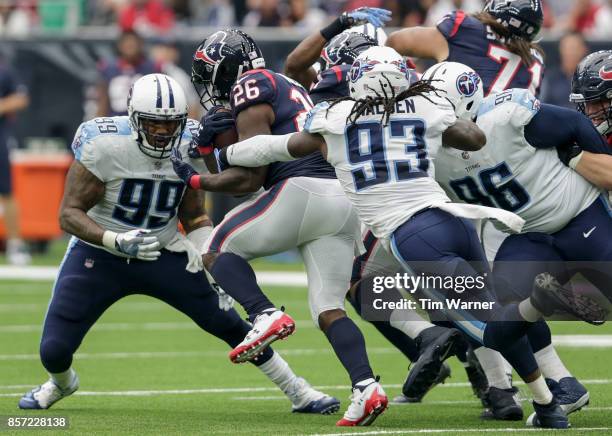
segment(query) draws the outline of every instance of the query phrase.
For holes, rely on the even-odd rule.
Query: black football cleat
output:
[[[535,402],[533,402],[535,412],[528,419],[526,423],[527,426],[556,429],[568,429],[570,426],[567,416],[557,401],[553,396],[553,400],[548,405],[541,405]]]
[[[403,393],[395,397],[392,402],[395,403],[417,403],[421,402],[425,394],[434,387],[439,384],[443,384],[451,375],[451,370],[449,365],[445,362],[443,362],[440,368],[438,375],[434,381],[431,387],[419,397],[410,398],[405,396]]]
[[[487,393],[487,400],[488,406],[481,416],[483,419],[491,419],[513,421],[518,421],[523,419],[523,411],[521,405],[517,402],[516,397],[518,389],[514,387],[507,389],[502,389],[494,387],[490,387]]]
[[[549,378],[545,379],[550,390],[557,399],[561,407],[568,415],[579,410],[583,407],[589,404],[589,393],[585,387],[574,377],[564,377],[557,382]]]
[[[572,290],[561,286],[555,277],[548,273],[540,273],[535,277],[533,289],[530,298],[531,304],[541,313],[545,316],[550,316],[556,312],[564,312],[570,314],[579,319],[592,324],[599,325],[604,322],[607,315],[606,310],[600,306],[596,301],[584,295],[576,294]]]
[[[417,346],[419,351],[419,359],[413,364],[411,369],[403,386],[402,391],[405,397],[412,399],[422,398],[434,384],[440,373],[441,368],[445,360],[456,353],[457,347],[462,339],[461,335],[458,330],[441,327],[437,326],[433,326],[422,331],[415,340]]]

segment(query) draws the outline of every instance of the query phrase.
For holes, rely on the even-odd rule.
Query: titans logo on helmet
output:
[[[356,60],[353,64],[349,73],[349,77],[352,83],[361,78],[364,73],[372,70],[376,64],[379,64],[380,62],[376,60],[367,60],[365,63],[360,60]]]
[[[467,97],[470,97],[474,95],[478,89],[481,79],[477,74],[471,72],[467,72],[462,74],[457,78],[456,85],[459,93]]]

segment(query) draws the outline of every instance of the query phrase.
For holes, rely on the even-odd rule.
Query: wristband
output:
[[[571,159],[569,160],[568,165],[571,168],[575,170],[584,153],[582,150],[580,153]]]
[[[341,33],[346,28],[339,17],[326,27],[320,31],[321,36],[327,41],[331,40],[335,36]]]
[[[206,146],[202,146],[198,145],[197,147],[198,151],[201,156],[205,156],[213,153],[214,151],[214,147],[211,145]]]
[[[116,250],[117,249],[116,244],[116,238],[118,234],[116,232],[112,232],[112,231],[107,230],[103,233],[102,242],[103,246],[112,250]]]
[[[196,189],[200,189],[200,176],[196,174],[194,174],[189,180],[189,186],[193,189],[198,190]]]

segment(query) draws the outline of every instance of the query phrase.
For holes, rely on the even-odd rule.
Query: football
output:
[[[218,149],[220,149],[238,142],[238,134],[236,129],[237,128],[234,127],[216,135],[213,139],[213,146]],[[230,110],[225,108],[220,108],[217,112],[230,112]]]

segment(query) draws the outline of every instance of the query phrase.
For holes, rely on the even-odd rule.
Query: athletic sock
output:
[[[274,352],[271,358],[257,367],[274,383],[285,393],[292,387],[297,377],[288,364],[277,352]]]
[[[532,382],[526,383],[532,395],[533,400],[537,403],[541,405],[546,405],[550,403],[553,399],[553,395],[550,391],[545,381],[544,377],[541,374],[536,380]]]
[[[351,319],[347,317],[342,317],[333,322],[327,329],[325,333],[338,358],[347,371],[351,380],[352,385],[369,378],[374,378],[373,372],[370,366],[365,345],[365,340],[361,332]]]
[[[518,303],[518,311],[521,317],[525,320],[529,322],[535,322],[543,316],[531,303],[530,299],[528,298]]]
[[[216,282],[222,289],[239,303],[245,310],[250,317],[255,315],[267,309],[273,309],[274,305],[270,301],[264,294],[258,285],[254,271],[247,261],[239,256],[232,253],[221,253],[215,261],[210,271]]]
[[[404,333],[413,340],[417,338],[422,331],[435,325],[425,320],[415,312],[411,310],[395,310],[391,313],[390,320],[390,325]]]
[[[550,378],[558,382],[561,379],[567,377],[573,377],[561,360],[552,344],[551,344],[535,353],[534,353],[541,371],[546,378]]]
[[[512,387],[511,380],[505,370],[505,360],[499,352],[485,347],[479,347],[473,351],[477,357],[490,385],[499,389],[509,389]]]
[[[71,368],[63,372],[59,373],[49,373],[51,378],[53,382],[63,390],[72,387],[76,377],[76,372]]]

